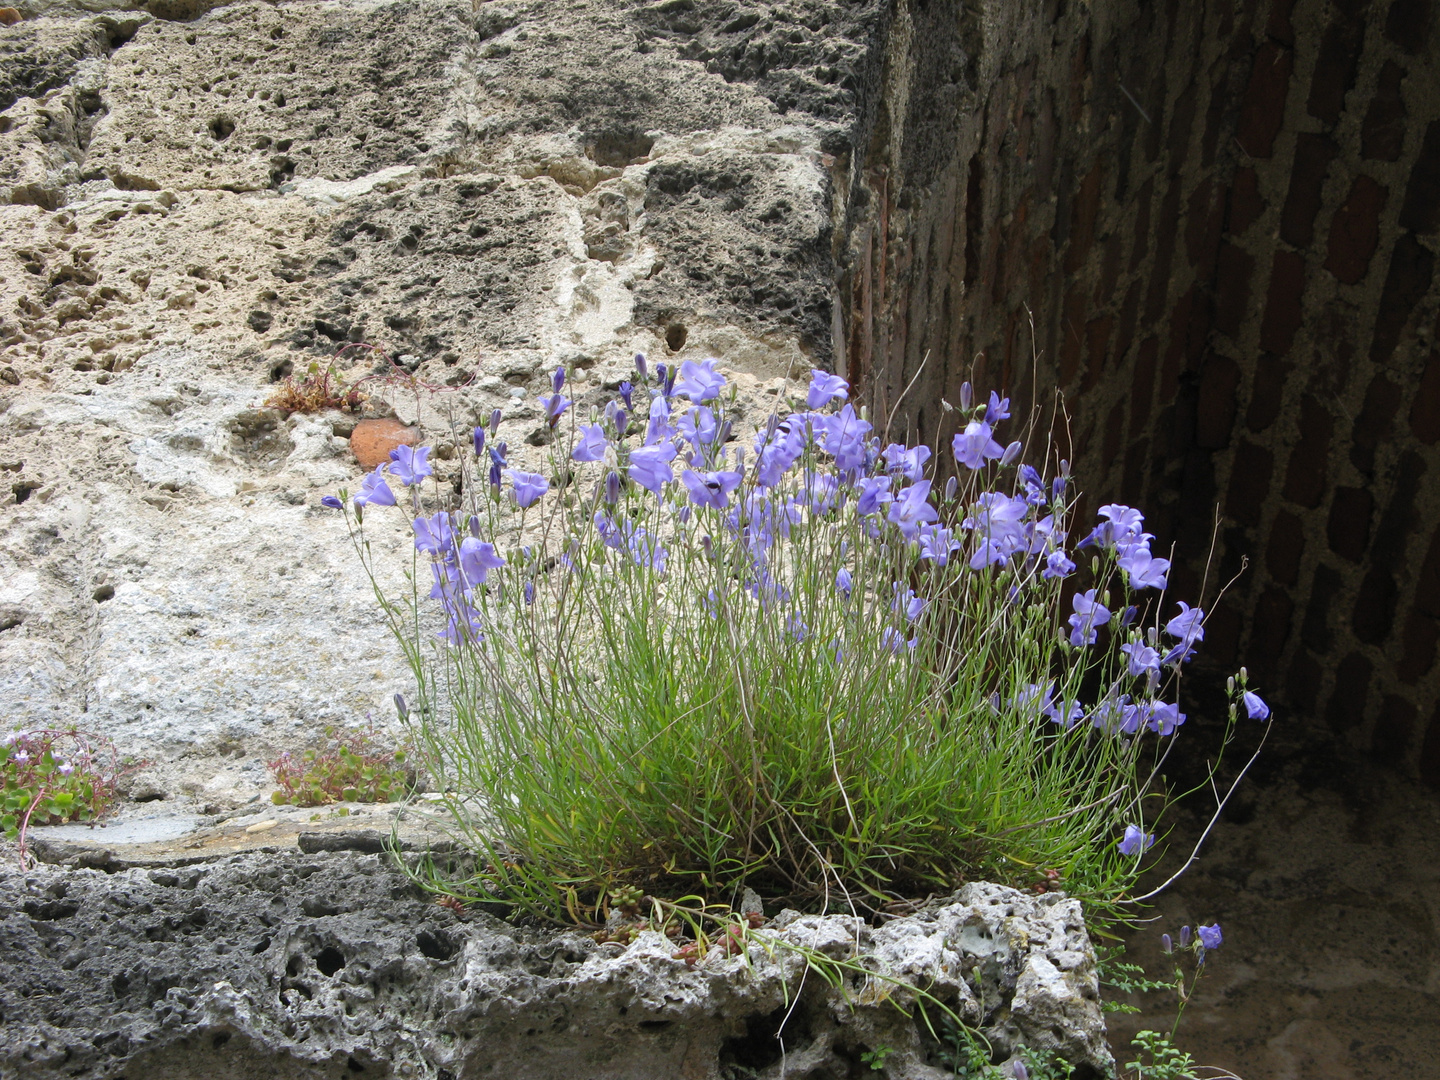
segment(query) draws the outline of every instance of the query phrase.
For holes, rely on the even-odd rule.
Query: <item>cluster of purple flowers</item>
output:
[[[910,580],[891,582],[891,614],[877,641],[883,655],[910,656],[925,639],[935,605],[915,588],[932,587],[956,556],[969,573],[1009,574],[1004,595],[1017,604],[1026,588],[1059,589],[1078,569],[1067,548],[1068,463],[1050,480],[1020,459],[1022,442],[1001,443],[997,433],[1010,416],[1010,400],[992,392],[986,404],[975,406],[969,382],[960,391],[963,426],[950,443],[956,469],[937,500],[930,447],[882,443],[842,377],[814,371],[802,410],[769,417],[748,447],[736,444],[722,395],[727,384],[714,359],[653,366],[637,355],[634,379],[621,383],[617,397],[571,432],[569,460],[600,470],[587,513],[600,547],[663,576],[671,559],[658,524],[667,518],[638,512],[629,500],[654,496],[650,511],[666,510],[677,531],[693,530],[706,557],[716,559],[716,538],[727,538],[726,574],[797,643],[810,640],[816,632],[793,599],[784,556],[792,531],[811,522],[858,521],[861,542],[907,554]],[[1054,681],[1029,683],[1011,697],[1009,707],[1067,731],[1084,721],[1110,737],[1171,736],[1186,719],[1175,703],[1159,700],[1163,673],[1187,662],[1204,636],[1205,611],[1182,602],[1163,628],[1133,629],[1138,606],[1112,607],[1103,581],[1094,588],[1072,590],[1065,648],[1074,656],[1097,645],[1103,632],[1124,657],[1120,675],[1088,709]],[[442,511],[426,517],[412,491],[414,547],[431,558],[432,591],[446,615],[445,640],[457,646],[484,640],[478,600],[490,574],[508,563],[482,535],[481,518]],[[1127,596],[1167,587],[1170,561],[1155,556],[1139,510],[1114,503],[1100,508],[1100,521],[1077,546],[1101,552],[1122,574]],[[540,502],[552,488],[547,475],[510,468],[506,443],[497,441],[499,410],[471,436],[478,463],[487,461],[492,499],[506,498],[523,512]],[[361,483],[354,507],[398,505],[389,480],[413,489],[433,473],[428,448],[399,447]],[[831,579],[837,603],[853,613],[852,596],[884,591],[883,583],[861,581],[866,563],[843,544]],[[551,429],[571,410],[563,368],[557,368],[540,402]],[[1141,856],[1155,839],[1132,823],[1117,846],[1124,855]],[[557,562],[572,569],[585,545],[572,535]],[[1251,718],[1269,717],[1265,702],[1247,689],[1242,698]],[[711,587],[699,605],[716,619],[726,600]],[[823,648],[838,661],[847,654],[838,637]],[[506,572],[519,575],[538,563],[528,555]],[[523,581],[525,603],[535,602],[535,582]],[[343,509],[340,499],[327,495],[325,505]]]

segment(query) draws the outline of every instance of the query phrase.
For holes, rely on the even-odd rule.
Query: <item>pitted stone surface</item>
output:
[[[693,1078],[847,1075],[867,1047],[890,1046],[882,1077],[939,1080],[935,1044],[895,1005],[914,1006],[906,985],[921,985],[982,1029],[1002,1058],[1017,1040],[1066,1053],[1085,1076],[1108,1070],[1092,953],[1075,901],[976,883],[930,911],[871,930],[847,918],[781,914],[757,934],[745,957],[714,951],[692,968],[674,957],[675,942],[647,930],[630,946],[600,945],[581,933],[521,929],[483,914],[461,916],[427,901],[384,855],[275,850],[195,866],[99,872],[42,870],[0,878],[7,971],[0,992],[8,1037],[0,1051],[0,1075],[35,1080],[141,1075],[154,1080],[254,1074],[276,1077],[556,1077]],[[852,975],[841,995],[805,969],[802,948],[850,961],[858,950],[870,966],[900,983]],[[965,947],[976,930],[1003,944],[1005,979],[987,988],[976,976],[977,957]]]

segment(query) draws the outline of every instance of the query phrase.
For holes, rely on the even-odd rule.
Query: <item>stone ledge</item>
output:
[[[796,946],[842,959],[861,952],[910,985],[922,985],[984,1031],[1001,1056],[1020,1043],[1063,1051],[1087,1077],[1110,1072],[1092,952],[1077,902],[1056,893],[1037,897],[994,885],[973,884],[919,914],[869,929],[846,917],[779,913],[758,935],[773,943],[730,958],[717,949],[693,968],[672,957],[674,942],[647,930],[631,946],[600,945],[584,934],[513,926],[483,913],[460,915],[431,903],[384,855],[280,849],[235,855],[212,863],[112,872],[47,868],[0,877],[4,963],[0,1001],[7,1032],[0,1070],[5,1078],[354,1077],[779,1077],[782,1046],[775,1036],[783,1018],[785,1076],[847,1075],[864,1050],[886,1045],[885,1077],[941,1078],[920,1021],[890,1003],[913,1004],[913,995],[887,982],[852,980],[845,998],[807,971]],[[789,1011],[786,987],[800,996]]]

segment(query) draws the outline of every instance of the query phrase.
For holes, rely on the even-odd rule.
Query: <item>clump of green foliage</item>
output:
[[[122,770],[112,745],[75,730],[48,730],[13,732],[0,741],[0,828],[8,840],[20,835],[30,826],[94,821],[112,807],[117,798],[116,784]]]
[[[356,802],[393,802],[404,798],[413,786],[413,774],[408,767],[404,750],[385,746],[374,731],[345,731],[329,726],[326,730],[327,744],[318,749],[309,749],[296,756],[286,752],[267,763],[279,787],[271,796],[274,804],[304,807],[319,806],[341,801]]]

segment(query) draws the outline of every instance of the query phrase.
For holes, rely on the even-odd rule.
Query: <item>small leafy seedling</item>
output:
[[[309,749],[297,756],[285,752],[268,763],[279,787],[271,796],[274,804],[312,807],[337,802],[392,802],[403,798],[413,785],[413,773],[407,768],[405,750],[388,748],[379,742],[373,730],[350,732],[331,727],[326,729],[327,744],[319,749]]]

